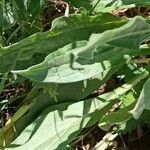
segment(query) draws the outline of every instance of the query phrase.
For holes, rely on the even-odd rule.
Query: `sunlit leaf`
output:
[[[100,33],[106,30],[115,28],[120,26],[126,22],[128,21],[123,19],[123,20],[116,17],[110,14],[101,14],[103,15],[89,16],[75,15],[71,15],[68,17],[62,17],[58,18],[53,21],[51,30],[43,33],[37,33],[33,35],[7,47],[0,47],[0,72],[4,72],[9,71],[13,68],[14,70],[14,67],[17,61],[24,61],[30,59],[33,55],[37,53],[48,54],[52,52],[57,50],[57,49],[70,43],[74,44],[71,46],[75,47],[74,43],[77,41],[84,40],[88,40],[89,36],[93,33]]]
[[[31,67],[26,70],[17,71],[13,71],[13,73],[17,73],[36,81],[43,82],[65,83],[74,82],[85,80],[98,77],[102,80],[108,75],[120,68],[124,64],[126,63],[127,59],[124,55],[133,55],[131,49],[133,49],[133,53],[138,53],[139,47],[142,41],[150,37],[150,24],[146,22],[146,20],[140,17],[136,17],[128,23],[122,27],[104,32],[101,34],[95,34],[90,37],[89,41],[86,46],[84,46],[77,48],[67,47],[71,45],[69,45],[60,49],[57,51],[48,55],[45,60],[45,61],[40,64]]]
[[[140,96],[133,110],[130,111],[136,120],[137,119],[138,119],[144,110],[145,109],[150,110],[150,94],[149,90],[150,86],[150,78],[148,78],[144,85]]]

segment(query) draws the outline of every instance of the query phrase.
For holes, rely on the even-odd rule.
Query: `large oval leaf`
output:
[[[11,126],[15,126],[15,128],[18,134],[23,131],[20,136],[16,135],[13,128],[7,129],[5,132],[5,138],[12,138],[12,129],[14,133],[14,137],[19,137],[9,146],[16,146],[13,148],[20,149],[27,148],[35,142],[35,138],[40,141],[36,143],[35,147],[42,146],[42,149],[49,147],[54,150],[57,147],[61,149],[65,149],[67,144],[76,137],[77,134],[83,127],[91,125],[100,120],[105,113],[117,102],[113,99],[119,99],[120,96],[128,91],[142,79],[148,76],[148,72],[143,72],[143,73],[133,78],[127,83],[118,88],[113,91],[104,94],[94,99],[87,100],[72,104],[73,102],[66,103],[62,102],[62,104],[52,105],[52,103],[50,107],[50,101],[49,97],[44,94],[41,95],[36,98],[37,99],[34,103],[34,106],[31,106],[30,111],[14,124],[15,125],[11,124]],[[43,111],[35,121],[33,121],[36,115],[40,113],[39,111]],[[27,123],[30,124],[25,130],[22,129],[26,127]],[[59,125],[59,129],[56,130],[57,125]],[[42,107],[44,102],[46,106]],[[19,145],[12,145],[14,144],[21,144]],[[15,120],[15,117],[11,120]],[[65,141],[61,144],[59,144],[63,141]],[[68,136],[71,134],[73,136]],[[41,140],[41,135],[43,137]],[[77,108],[79,108],[77,112]]]
[[[150,1],[148,0],[121,0],[123,1],[119,0],[114,0],[116,1],[112,0],[65,0],[69,2],[76,7],[81,8],[79,7],[83,7],[87,9],[88,10],[93,10],[95,12],[110,12],[115,9],[129,8],[137,6],[146,6],[150,5]]]
[[[61,47],[62,47],[70,43],[71,43],[82,40],[88,40],[89,36],[93,33],[100,33],[108,29],[112,29],[120,26],[126,22],[127,21],[118,18],[110,14],[103,14],[101,15],[91,16],[75,15],[71,15],[68,17],[60,17],[53,21],[51,30],[43,33],[37,33],[14,44],[10,46],[6,47],[0,47],[0,72],[3,72],[10,71],[11,68],[14,68],[16,61],[22,61],[30,59],[34,54],[39,53],[49,54],[49,53],[54,51]]]
[[[17,73],[30,78],[30,79],[41,82],[66,83],[81,81],[89,79],[100,78],[98,79],[103,80],[109,73],[109,75],[124,64],[125,64],[126,60],[124,56],[127,54],[131,54],[132,56],[132,51],[138,53],[141,42],[146,39],[150,38],[150,25],[145,19],[140,17],[136,17],[128,23],[119,28],[103,32],[102,34],[95,34],[91,36],[89,41],[86,46],[83,46],[78,48],[72,49],[72,45],[67,45],[66,47],[62,48],[55,52],[48,55],[43,63],[36,65],[31,67],[26,70],[17,71],[13,71],[13,73]]]

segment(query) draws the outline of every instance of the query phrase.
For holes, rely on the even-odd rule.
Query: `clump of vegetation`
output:
[[[129,133],[137,129],[137,138],[143,136],[141,124],[149,122],[150,110],[150,77],[149,73],[150,69],[150,22],[149,18],[150,12],[149,8],[150,4],[149,0],[143,0],[139,2],[138,0],[118,0],[114,1],[96,0],[91,1],[83,0],[42,0],[38,1],[32,0],[1,0],[0,5],[0,91],[0,149],[9,149],[22,150],[26,149],[47,150],[85,149],[104,150],[116,147],[114,139],[122,140],[122,134]],[[126,148],[124,141],[122,147]],[[90,139],[94,136],[94,141]]]

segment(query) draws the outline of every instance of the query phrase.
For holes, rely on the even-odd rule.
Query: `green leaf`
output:
[[[70,100],[70,103],[67,99],[63,99],[66,97],[63,97],[62,93],[64,93],[64,90],[62,90],[61,96],[59,102],[60,103],[63,105],[54,103],[50,97],[47,93],[40,93],[36,92],[39,90],[34,90],[26,99],[25,103],[24,104],[11,119],[11,122],[7,123],[5,127],[5,130],[0,130],[0,135],[5,134],[5,143],[7,144],[18,136],[18,135],[14,134],[16,133],[16,130],[18,134],[20,134],[26,126],[33,122],[33,121],[40,113],[41,112],[45,110],[49,107],[53,108],[53,110],[57,110],[56,109],[60,110],[61,106],[68,105],[73,105],[75,104],[71,104],[75,102],[75,100]],[[91,125],[98,121],[99,121],[100,118],[109,111],[116,102],[118,102],[120,96],[128,91],[136,84],[141,80],[146,77],[147,77],[148,73],[147,72],[143,72],[141,75],[137,76],[129,82],[116,89],[113,91],[101,95],[95,99],[97,101],[101,102],[101,104],[105,104],[97,108],[92,114],[90,114],[91,119],[88,123],[88,125]],[[85,107],[84,107],[87,112],[89,110],[93,107],[89,107],[92,105],[85,105]],[[91,101],[91,103],[95,100],[94,99],[89,100],[87,101]],[[81,104],[79,101],[79,107],[83,102],[82,100]],[[76,114],[76,111],[73,112]],[[97,102],[95,105],[97,106]],[[71,137],[74,138],[75,136]],[[0,141],[1,143],[3,142],[1,141]],[[116,99],[118,100],[113,100]],[[14,129],[15,126],[15,131]],[[24,117],[23,115],[24,113]]]
[[[66,2],[70,2],[72,5],[74,5],[75,7],[80,8],[80,7],[83,7],[86,8],[87,10],[90,10],[92,8],[92,5],[91,5],[91,0],[66,0]],[[93,1],[93,0],[92,1]]]
[[[27,1],[21,0],[13,0],[12,4],[13,10],[13,14],[15,18],[17,21],[22,23],[22,21],[24,21],[28,20],[32,22],[33,20],[34,22],[35,16],[37,19],[42,11],[42,9],[44,5],[44,0],[25,0]]]
[[[12,12],[11,4],[10,3],[3,0],[1,0],[0,3],[0,21],[1,19],[0,24],[0,33],[3,33],[1,32],[8,28],[12,26],[13,25],[15,21],[13,17]]]
[[[42,11],[42,10],[44,6],[44,2],[45,4],[44,0],[28,0],[27,6],[28,5],[27,11],[28,11],[30,17],[33,19],[36,17],[36,19],[38,15],[39,16]]]
[[[148,78],[143,87],[142,91],[138,100],[134,108],[135,109],[133,109],[129,112],[132,113],[133,117],[136,119],[138,119],[141,115],[144,110],[145,109],[150,110],[150,91],[149,93],[150,85],[150,78]]]
[[[131,113],[130,112],[135,106],[137,101],[136,100],[133,96],[133,95],[130,91],[129,93],[123,96],[123,98],[121,98],[121,94],[119,99],[122,99],[123,103],[121,108],[117,111],[110,114],[106,115],[100,120],[99,125],[102,129],[108,130],[112,125],[128,121],[130,119],[133,117]],[[136,84],[137,84],[142,80],[148,76],[150,74],[146,71],[145,71],[139,75],[135,76],[130,82],[133,88]],[[119,92],[118,90],[118,94],[120,94]],[[129,81],[128,84],[126,85],[129,85]],[[114,92],[116,93],[115,90]]]
[[[118,123],[125,122],[132,118],[132,114],[128,112],[135,107],[135,102],[134,102],[132,103],[128,106],[121,109],[116,112],[114,112],[111,114],[105,116],[100,120],[99,125],[102,129],[109,130],[109,128],[113,125]]]
[[[87,127],[94,124],[95,123],[118,101],[115,100],[114,102],[113,98],[117,98],[119,96],[113,92],[112,93],[108,93],[98,97],[98,98],[82,101],[74,104],[70,103],[65,103],[51,106],[42,112],[37,119],[28,126],[18,137],[11,145],[8,146],[11,148],[18,149],[27,148],[31,146],[35,140],[40,142],[36,142],[35,147],[36,148],[43,148],[48,149],[46,148],[55,149],[57,146],[57,149],[66,149],[67,144],[69,144],[77,135],[82,129],[82,128]],[[18,133],[20,133],[20,128],[24,129],[20,126],[26,126],[24,121],[28,122],[28,119],[33,119],[34,112],[32,107],[31,113],[21,119],[21,122],[14,125],[17,132]],[[40,103],[38,99],[37,103],[39,108],[41,105],[41,100],[45,102],[45,100],[46,100],[43,95],[38,98],[41,98]],[[131,88],[127,88],[122,90],[124,91],[125,92]],[[36,110],[39,111],[36,104]],[[75,110],[79,107],[78,111]]]
[[[123,20],[113,16],[114,15],[108,14],[104,14],[100,15],[92,16],[72,15],[68,17],[61,17],[54,20],[52,24],[52,29],[49,31],[42,33],[37,33],[16,43],[11,45],[11,46],[0,48],[0,72],[4,72],[9,71],[13,68],[12,65],[16,63],[16,61],[24,61],[30,59],[33,55],[37,53],[39,54],[41,53],[48,54],[52,52],[57,50],[57,49],[66,45],[70,43],[74,43],[77,41],[84,40],[88,40],[89,36],[93,33],[99,33],[109,29],[115,28],[120,26],[126,22],[126,20]],[[75,45],[72,46],[75,47]]]
[[[87,10],[91,10],[95,12],[111,12],[112,10],[125,8],[129,8],[137,6],[148,6],[150,5],[150,1],[148,0],[114,0],[116,1],[112,0],[67,0],[65,1],[69,2],[76,7],[81,8],[79,7],[83,7],[87,9]]]
[[[27,1],[22,0],[16,1],[18,0],[13,0],[12,5],[13,11],[13,15],[14,15],[16,20],[19,22],[21,22],[23,20],[27,19],[28,17],[27,18],[28,15],[26,11],[27,5]]]
[[[86,46],[81,47],[73,49],[71,45],[68,45],[62,48],[55,52],[50,54],[46,57],[45,61],[40,64],[31,67],[26,70],[12,71],[14,73],[20,74],[38,82],[68,83],[86,80],[91,79],[98,78],[103,81],[107,75],[109,76],[126,63],[127,59],[125,55],[129,55],[133,56],[140,51],[141,51],[139,47],[142,41],[150,37],[150,24],[147,23],[145,19],[140,17],[136,17],[128,23],[119,28],[107,31],[100,34],[94,34],[90,37],[89,41]]]
[[[95,118],[96,119],[91,121],[93,122],[89,122],[93,115],[95,115],[94,111],[101,108],[101,109],[106,107],[108,103],[108,101],[104,102],[100,100],[96,99],[89,99],[91,100],[83,101],[74,104],[70,103],[68,103],[60,104],[48,107],[48,108],[39,115],[39,117],[23,130],[23,131],[14,142],[13,141],[11,145],[8,146],[11,148],[6,148],[6,150],[9,149],[21,149],[30,148],[32,145],[32,149],[56,149],[65,150],[67,145],[69,144],[85,126],[93,124],[99,119],[99,116]],[[111,105],[111,107],[114,103],[114,101]],[[102,111],[99,111],[99,115],[100,113]],[[104,109],[105,111],[108,109]],[[77,110],[78,107],[78,112]]]
[[[150,5],[150,1],[148,0],[114,0],[116,1],[112,0],[93,0],[92,3],[91,3],[94,8],[95,5],[95,7],[93,11],[96,12],[110,12],[116,9],[130,8],[138,6],[148,6]]]
[[[126,60],[121,54],[114,58],[113,56],[111,60],[106,60],[101,61],[103,58],[99,60],[102,62],[92,63],[94,64],[81,65],[77,63],[74,63],[74,67],[73,70],[70,66],[69,54],[67,57],[64,52],[60,53],[60,51],[57,51],[60,55],[57,56],[57,53],[51,54],[48,56],[46,58],[44,62],[38,65],[33,66],[26,70],[12,71],[13,73],[20,74],[31,79],[35,81],[49,83],[71,83],[86,80],[98,79],[103,81],[103,80],[106,76],[110,76],[112,73],[116,72],[118,68],[120,68],[124,63],[125,65]],[[104,54],[105,58],[106,59],[110,54],[105,53],[107,54]],[[115,52],[110,52],[114,54],[114,55],[118,53]],[[88,84],[85,84],[85,89],[87,85]],[[120,50],[118,48],[117,52]]]

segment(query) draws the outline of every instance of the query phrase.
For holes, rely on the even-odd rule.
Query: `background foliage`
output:
[[[11,149],[20,150],[24,149],[39,150],[55,149],[59,150],[71,149],[71,142],[79,138],[77,137],[83,129],[96,124],[103,130],[108,131],[115,126],[115,128],[111,133],[112,139],[124,132],[128,132],[138,124],[132,122],[133,127],[128,127],[129,122],[136,119],[144,122],[150,120],[145,116],[149,116],[150,104],[149,100],[150,96],[149,90],[150,86],[149,71],[150,57],[150,48],[149,44],[150,34],[150,21],[148,16],[138,15],[132,18],[115,16],[113,12],[138,7],[143,7],[148,11],[150,4],[149,0],[125,0],[119,1],[107,0],[95,0],[91,1],[83,0],[66,0],[66,2],[37,0],[0,0],[0,75],[1,79],[0,86],[0,105],[1,113],[0,144],[1,149]],[[45,26],[45,21],[46,10],[52,11],[53,7],[59,9],[61,2],[61,17],[56,17],[51,24],[51,19]],[[94,149],[106,149],[108,144],[99,142]],[[121,82],[113,86],[109,82],[114,76]],[[91,94],[104,85],[103,92],[97,95]],[[71,14],[65,17],[63,9],[68,10],[68,3],[70,7]],[[118,104],[117,110],[111,111]]]

